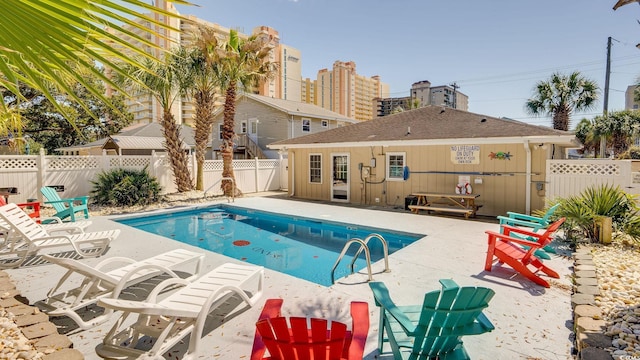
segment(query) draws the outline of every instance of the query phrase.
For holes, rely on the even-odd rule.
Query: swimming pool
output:
[[[296,216],[291,216],[232,206],[219,205],[219,206],[118,220],[120,223],[244,261],[265,267],[326,286],[332,285],[331,270],[344,246],[347,241],[354,238],[365,239],[369,234],[376,233],[382,235],[388,244],[390,254],[425,236],[421,234],[391,231],[378,228],[357,226],[344,223],[324,221]],[[356,243],[352,245],[335,272],[335,279],[348,275],[350,271],[349,266],[358,247]],[[373,239],[369,241],[372,263],[383,258],[383,249],[380,241]],[[361,254],[355,262],[356,272],[366,267],[365,256]]]

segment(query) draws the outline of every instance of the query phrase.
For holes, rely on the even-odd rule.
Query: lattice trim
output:
[[[63,156],[59,157],[47,157],[46,165],[47,169],[56,170],[88,169],[96,169],[99,167],[97,158],[90,156]]]
[[[607,176],[616,175],[620,175],[620,166],[617,164],[601,164],[587,163],[583,164],[569,163],[552,163],[550,166],[550,174],[561,175],[603,175]]]
[[[36,158],[0,158],[0,171],[9,170],[38,170]]]

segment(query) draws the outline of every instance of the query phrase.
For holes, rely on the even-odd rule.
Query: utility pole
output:
[[[453,87],[453,108],[456,109],[457,109],[457,98],[456,94],[457,88],[461,87],[459,86],[458,86],[456,82],[453,82],[453,83],[449,85]]]
[[[611,67],[611,53],[612,37],[608,37],[607,46],[607,56],[606,65],[605,84],[604,93],[603,112],[603,116],[607,117],[608,113],[608,107],[609,87]],[[600,157],[605,159],[606,155],[606,136],[601,136],[600,141]]]

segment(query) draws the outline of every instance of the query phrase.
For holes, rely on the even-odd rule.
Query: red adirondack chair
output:
[[[503,234],[491,231],[485,231],[488,235],[488,248],[485,266],[485,271],[491,271],[493,265],[494,257],[497,258],[498,263],[504,263],[510,266],[518,272],[538,284],[545,287],[550,287],[549,283],[535,274],[540,271],[553,278],[559,278],[559,274],[543,264],[542,260],[535,256],[535,251],[542,248],[547,245],[553,240],[552,236],[566,219],[564,217],[549,225],[544,233],[540,234],[515,227],[503,225]],[[535,239],[535,241],[527,240],[510,236],[513,232],[514,233]],[[529,249],[524,249],[517,245],[526,245]],[[530,267],[534,267],[535,271],[531,271]]]
[[[29,217],[36,219],[39,224],[40,220],[40,203],[38,202],[27,202],[29,203],[24,203],[16,204],[26,212],[28,213]],[[7,204],[3,197],[0,196],[0,206],[2,206]]]
[[[283,299],[268,299],[256,325],[256,332],[252,351],[251,360],[344,360],[362,360],[369,326],[368,304],[364,302],[351,302],[352,330],[348,332],[346,324],[335,321],[330,322],[324,319],[299,317],[292,317],[288,319],[279,315]],[[267,349],[271,356],[263,357]]]

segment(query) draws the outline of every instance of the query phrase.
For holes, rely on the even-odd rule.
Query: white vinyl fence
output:
[[[574,195],[578,195],[586,188],[604,184],[608,184],[619,187],[626,192],[632,194],[640,194],[640,162],[632,160],[586,159],[580,160],[547,160],[546,165],[546,199],[551,200],[558,196],[564,198]]]
[[[32,199],[43,200],[39,190],[43,186],[51,186],[56,188],[62,198],[89,195],[93,187],[92,181],[97,179],[99,173],[118,168],[135,169],[142,169],[146,167],[148,172],[157,179],[162,187],[163,194],[176,192],[173,176],[168,159],[165,155],[135,156],[104,155],[96,156],[49,156],[41,155],[0,155],[0,188],[11,187],[17,188],[18,194],[9,195],[9,201],[18,203]],[[234,160],[233,163],[236,186],[244,193],[250,193],[279,190],[286,187],[286,180],[283,187],[281,180],[284,175],[286,179],[286,161],[281,159],[251,160]],[[220,184],[222,176],[222,160],[206,160],[204,166],[204,189],[208,195],[221,195]],[[195,179],[196,170],[195,157],[190,156],[191,177]]]

